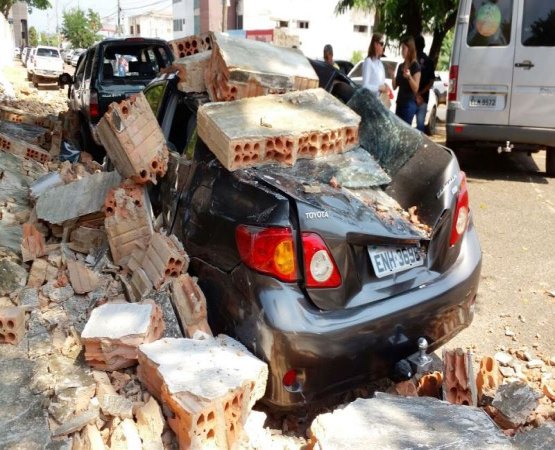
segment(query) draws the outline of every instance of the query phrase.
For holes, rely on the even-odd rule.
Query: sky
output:
[[[56,8],[58,12],[58,26],[61,27],[63,20],[63,9],[68,10],[78,7],[86,11],[90,8],[99,13],[104,24],[105,23],[111,21],[114,25],[117,21],[117,0],[49,0],[53,8],[43,11],[34,8],[29,16],[29,26],[34,26],[39,32],[43,31],[53,33],[56,31]],[[169,7],[171,8],[172,0],[120,0],[120,4],[122,9],[122,16],[128,16],[152,10],[157,10]]]

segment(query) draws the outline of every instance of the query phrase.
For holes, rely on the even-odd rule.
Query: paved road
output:
[[[555,356],[555,179],[545,177],[545,151],[530,156],[523,153],[501,154],[477,148],[465,151],[458,155],[462,168],[467,172],[472,213],[480,237],[483,254],[483,267],[475,320],[471,326],[448,344],[449,348],[456,346],[474,346],[478,355],[493,354],[500,345],[509,348],[528,348],[546,356]],[[441,141],[445,129],[441,125],[434,140]],[[515,336],[506,336],[513,331]]]

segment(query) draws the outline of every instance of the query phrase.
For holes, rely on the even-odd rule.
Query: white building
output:
[[[373,15],[357,10],[350,10],[340,15],[335,14],[336,0],[228,0],[227,17],[227,30],[243,30],[247,36],[270,31],[279,28],[288,33],[299,37],[301,50],[309,57],[321,59],[324,45],[330,44],[334,47],[334,58],[351,60],[354,51],[362,51],[362,57],[366,55],[372,32]],[[223,13],[222,0],[173,0],[173,38],[177,39],[188,35],[221,30]]]
[[[166,9],[168,10],[144,12],[137,15],[127,17],[126,23],[127,29],[123,31],[125,35],[140,37],[157,38],[168,40],[173,39],[172,20],[172,13],[171,9]]]

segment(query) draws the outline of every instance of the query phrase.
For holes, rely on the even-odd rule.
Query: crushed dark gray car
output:
[[[196,135],[196,110],[205,99],[177,90],[177,77],[165,76],[153,81],[144,91],[173,150],[167,175],[150,193],[154,205],[163,215],[166,227],[180,238],[191,258],[190,272],[197,276],[207,299],[210,325],[215,332],[232,335],[270,365],[270,374],[265,400],[275,407],[292,408],[392,373],[397,363],[418,351],[417,339],[426,338],[430,350],[440,347],[472,322],[481,266],[480,244],[470,215],[466,179],[453,153],[402,123],[365,89],[356,90],[348,105],[361,116],[360,147],[348,152],[309,160],[299,160],[295,166],[268,165],[228,172]]]

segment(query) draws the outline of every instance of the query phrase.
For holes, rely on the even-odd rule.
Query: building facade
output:
[[[173,0],[173,38],[176,39],[193,34],[203,33],[209,31],[221,31],[224,20],[224,4],[227,16],[225,29],[229,31],[234,30],[236,34],[268,40],[270,33],[286,34],[298,37],[299,47],[308,57],[322,58],[323,46],[330,43],[333,47],[335,59],[351,59],[355,51],[361,52],[365,57],[372,33],[373,15],[357,10],[351,10],[339,15],[335,13],[336,0],[282,0],[278,1],[264,0]]]
[[[126,21],[127,31],[125,34],[130,36],[139,37],[159,38],[167,40],[173,39],[172,14],[172,10],[167,10],[152,12],[147,12],[132,16],[129,16]]]
[[[13,39],[15,47],[24,47],[28,45],[28,4],[25,2],[19,1],[14,3],[10,11],[9,18],[8,19],[12,26],[13,30]]]

